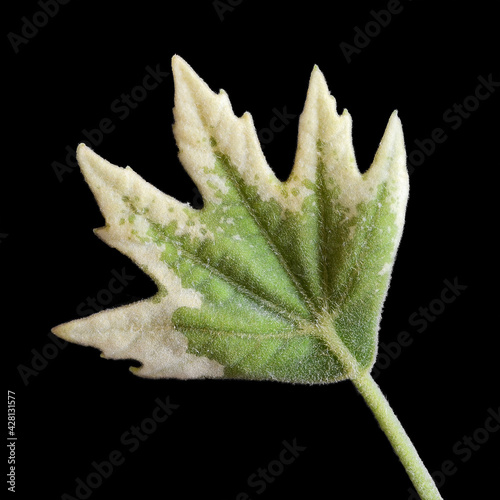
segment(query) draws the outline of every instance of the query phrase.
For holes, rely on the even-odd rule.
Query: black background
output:
[[[3,103],[7,136],[3,158],[1,240],[4,335],[8,342],[4,355],[8,372],[8,388],[17,394],[16,490],[18,498],[60,498],[65,493],[75,496],[76,478],[86,479],[94,462],[106,461],[113,450],[119,450],[126,459],[92,494],[91,499],[122,497],[193,499],[200,498],[236,499],[239,492],[247,491],[252,499],[317,498],[408,498],[410,482],[367,407],[348,381],[331,386],[295,386],[268,382],[147,380],[134,377],[127,369],[131,361],[103,361],[96,350],[68,344],[56,354],[48,346],[50,327],[77,317],[77,306],[107,287],[113,270],[126,269],[134,278],[109,304],[115,306],[153,295],[156,287],[124,256],[108,247],[91,233],[104,222],[91,193],[77,169],[57,176],[53,164],[65,162],[66,149],[84,141],[115,165],[129,165],[144,178],[167,193],[194,205],[199,201],[178,160],[172,132],[173,82],[170,74],[122,121],[110,105],[142,82],[147,66],[169,73],[171,56],[180,54],[214,90],[226,89],[237,115],[250,110],[258,131],[269,126],[275,108],[298,116],[264,147],[269,163],[283,180],[293,164],[298,122],[313,65],[318,63],[341,110],[348,107],[354,123],[354,144],[360,170],[368,168],[393,108],[399,110],[409,154],[438,127],[448,136],[412,170],[407,222],[381,324],[380,342],[388,346],[404,330],[414,339],[376,378],[431,472],[439,469],[448,458],[457,466],[440,488],[445,498],[492,498],[498,491],[498,435],[493,434],[469,456],[455,454],[457,443],[484,426],[489,409],[498,410],[498,329],[493,297],[498,294],[493,256],[497,253],[493,171],[498,165],[497,89],[458,125],[445,112],[474,94],[480,76],[500,80],[494,65],[494,13],[480,3],[453,3],[439,11],[432,2],[401,1],[402,11],[348,62],[339,45],[353,42],[356,27],[363,31],[372,10],[387,9],[388,1],[336,3],[311,1],[301,4],[244,0],[219,15],[213,2],[106,2],[75,0],[59,7],[59,12],[15,53],[7,33],[21,34],[24,15],[29,20],[42,9],[35,1],[11,2],[3,33],[8,65]],[[250,475],[279,457],[283,439],[307,448],[260,495],[246,483]],[[121,440],[123,433],[152,415],[157,397],[180,405],[133,454]],[[420,332],[408,319],[422,307],[438,307],[445,279],[468,287]],[[107,117],[115,128],[93,145],[82,131],[95,129]],[[36,358],[42,351],[55,359]]]

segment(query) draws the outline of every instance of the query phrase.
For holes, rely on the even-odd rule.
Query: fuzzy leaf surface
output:
[[[311,76],[305,106],[300,118],[297,149],[293,170],[286,182],[279,181],[266,162],[250,114],[235,117],[226,92],[213,93],[185,61],[175,55],[172,63],[175,83],[174,132],[182,164],[202,194],[204,205],[199,211],[159,191],[131,169],[112,165],[83,144],[78,147],[78,162],[107,223],[95,232],[103,241],[129,257],[156,282],[159,293],[148,299],[54,327],[55,334],[69,341],[98,348],[106,358],[139,360],[141,367],[132,369],[137,375],[155,378],[233,378],[314,384],[340,381],[369,371],[375,360],[380,316],[402,231],[408,192],[406,158],[401,123],[393,112],[372,164],[363,175],[358,170],[352,144],[351,119],[347,111],[339,115],[322,73],[315,67]]]

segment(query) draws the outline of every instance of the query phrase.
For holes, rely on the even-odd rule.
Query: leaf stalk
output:
[[[358,376],[352,380],[356,388],[372,411],[381,428],[389,440],[395,452],[398,456],[419,495],[422,500],[443,500],[433,479],[419,456],[417,451],[383,393],[369,372]]]

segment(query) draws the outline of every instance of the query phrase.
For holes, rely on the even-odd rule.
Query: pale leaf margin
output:
[[[245,182],[255,184],[263,200],[275,199],[286,210],[299,210],[300,202],[308,193],[302,180],[314,177],[311,168],[317,155],[318,139],[329,146],[337,138],[335,152],[324,151],[325,159],[329,157],[330,173],[343,189],[345,206],[352,209],[363,200],[368,200],[377,186],[384,182],[391,182],[394,195],[394,212],[398,214],[399,231],[393,246],[395,256],[402,230],[408,194],[406,160],[401,124],[395,111],[391,117],[371,168],[362,176],[355,164],[352,146],[351,119],[346,110],[340,117],[336,112],[335,101],[329,92],[322,74],[316,66],[312,73],[305,107],[300,119],[297,156],[290,177],[284,184],[280,182],[269,167],[262,152],[251,116],[247,113],[237,119],[224,90],[215,95],[181,58],[174,56],[173,67],[176,78],[176,100],[174,133],[179,147],[179,158],[199,188],[205,201],[218,203],[214,191],[226,189],[219,178],[203,171],[202,166],[213,162],[213,150],[208,146],[213,137],[206,137],[207,128],[215,135],[219,149],[231,152],[231,158]],[[178,224],[177,234],[189,234],[194,238],[211,238],[210,232],[188,221],[196,220],[195,210],[156,189],[128,167],[124,169],[107,162],[84,145],[79,145],[77,154],[79,164],[106,220],[106,226],[95,231],[105,242],[128,256],[157,283],[160,292],[153,297],[127,306],[105,311],[55,327],[52,332],[66,340],[100,349],[104,357],[115,359],[136,359],[143,365],[134,371],[137,375],[155,378],[219,378],[224,376],[224,366],[209,358],[188,353],[188,339],[168,321],[179,307],[200,308],[203,299],[196,290],[183,288],[178,276],[161,263],[159,251],[155,246],[131,240],[122,219],[134,216],[140,228],[141,217],[130,211],[130,203],[123,201],[138,197],[148,212],[148,219],[161,221],[176,220]],[[293,198],[283,195],[283,186],[301,191],[301,196]],[[353,360],[349,358],[349,374],[352,379],[359,373]],[[341,344],[340,351],[346,351]]]

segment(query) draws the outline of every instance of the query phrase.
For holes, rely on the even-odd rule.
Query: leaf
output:
[[[178,55],[172,58],[175,84],[174,132],[181,162],[203,195],[204,207],[198,211],[159,191],[128,167],[122,169],[104,160],[83,144],[78,145],[78,162],[107,223],[95,232],[101,239],[132,259],[157,285],[159,293],[148,299],[54,327],[53,333],[69,341],[98,348],[106,358],[138,360],[143,366],[132,370],[143,377],[264,379],[308,384],[333,382],[367,373],[374,363],[381,311],[401,235],[408,192],[408,178],[402,128],[396,113],[392,114],[370,170],[361,175],[356,165],[351,136],[351,119],[346,110],[339,116],[321,71],[313,68],[304,109],[300,118],[297,151],[292,172],[286,183],[278,180],[265,161],[251,116],[235,117],[225,92],[214,93]]]

